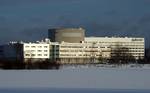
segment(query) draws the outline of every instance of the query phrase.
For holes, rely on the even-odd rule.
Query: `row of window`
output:
[[[61,46],[61,48],[84,48],[81,46]]]
[[[131,44],[135,43],[136,44],[140,43],[144,43],[144,41],[138,42],[100,42],[96,41],[98,42],[90,41],[85,41],[85,43],[95,43],[93,44],[102,43],[106,44],[104,43],[108,44],[106,43],[111,44],[109,43],[116,44],[123,44],[121,43]]]
[[[48,46],[24,46],[27,48],[31,48],[29,47],[34,48],[38,47],[36,48],[43,48],[41,47],[48,48]]]
[[[114,49],[110,51],[114,52],[112,51],[117,52],[144,52],[144,50],[132,50],[124,49],[116,50],[118,49]]]
[[[111,48],[109,47],[104,47],[92,46],[84,46],[86,47],[80,46],[61,46],[61,48]],[[24,46],[27,48],[31,48],[29,47],[33,48],[37,48],[35,47],[42,48],[42,46]],[[142,45],[133,45],[137,47],[138,46],[144,46]],[[48,48],[48,46],[43,46],[44,48]],[[113,46],[117,46],[115,45],[110,45]],[[139,49],[141,48],[137,48],[135,49]],[[127,46],[132,46],[130,45],[129,45]],[[144,49],[143,47],[142,49]]]
[[[60,50],[60,52],[99,52],[99,50]]]
[[[141,55],[145,55],[142,53],[120,53],[118,54],[121,55],[136,55],[140,56]],[[111,54],[111,55],[115,55],[119,53],[112,53]]]
[[[101,52],[98,50],[60,50],[60,52]],[[119,50],[121,51],[115,50],[117,51],[113,50],[112,51],[118,52],[116,51],[121,52],[126,52],[124,51],[133,52],[144,52],[144,50]],[[102,50],[102,52],[111,52],[111,50]]]
[[[79,56],[77,57],[82,56],[86,56],[90,57],[94,56],[98,56],[98,57],[102,55],[97,55],[85,54],[84,55],[78,54],[80,55],[72,54],[60,54],[60,56],[70,56],[68,57],[73,56]]]
[[[117,57],[123,57],[123,58],[130,57],[135,57],[139,58],[140,57],[144,57],[144,55],[138,56],[140,55],[134,55],[130,56],[126,55],[122,55],[118,56]],[[112,57],[116,57],[115,55],[111,55]]]
[[[36,50],[39,52],[43,52],[41,51],[48,52],[48,50],[47,50]]]
[[[98,47],[98,46],[85,46],[85,47],[80,47],[80,48],[111,48],[111,47],[116,47],[116,45],[113,46],[113,45],[110,47],[110,46],[109,47],[106,47],[106,46],[100,46]],[[143,45],[141,45],[139,46],[139,45],[135,45],[135,47],[131,47],[131,46],[126,46],[128,48],[129,47],[130,49],[144,49]],[[65,46],[65,47],[61,47],[61,48],[77,48],[77,47],[72,47],[72,46]],[[79,47],[78,48],[79,48]]]
[[[61,48],[111,48],[109,47],[104,47],[92,46],[83,46],[85,47],[79,46],[61,46]]]
[[[144,50],[144,48],[118,48],[121,50]],[[110,50],[119,50],[115,47]]]
[[[25,56],[36,56],[36,54],[25,54]],[[42,54],[44,55],[40,54],[37,54],[37,56],[48,56],[48,54]]]
[[[48,52],[48,50],[27,50],[25,51],[30,51],[32,53],[33,52],[37,52],[35,51],[39,52],[43,52],[41,51],[46,52]]]

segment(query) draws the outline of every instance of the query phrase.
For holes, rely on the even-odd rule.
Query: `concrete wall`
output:
[[[48,31],[48,35],[49,39],[53,42],[62,42],[65,41],[63,42],[77,43],[81,43],[79,42],[84,41],[85,31],[84,29],[80,28],[61,28],[57,29],[49,29]]]

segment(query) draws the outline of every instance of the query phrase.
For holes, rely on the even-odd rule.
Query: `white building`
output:
[[[119,55],[117,57],[121,56],[122,58],[127,59],[134,58],[135,60],[142,59],[144,58],[145,50],[145,43],[144,38],[132,38],[124,37],[126,38],[120,37],[85,37],[85,41],[83,41],[80,43],[76,43],[60,42],[62,43],[54,42],[50,42],[50,40],[46,39],[45,41],[33,43],[20,43],[20,48],[17,47],[16,44],[10,44],[6,46],[0,47],[0,57],[7,58],[13,58],[15,59],[19,57],[25,61],[25,62],[30,61],[38,61],[49,60],[53,62],[57,61],[63,63],[61,64],[76,63],[97,63],[101,61],[103,59],[107,59],[107,61],[113,58],[114,56]],[[128,54],[129,58],[124,54]],[[117,51],[116,53],[116,50],[119,50],[119,52]],[[19,50],[20,52],[17,51]]]
[[[69,43],[63,42],[58,45],[57,46],[56,52],[55,52],[57,56],[56,57],[55,59],[59,60],[60,62],[64,64],[71,63],[95,63],[99,61],[97,60],[103,57],[104,58],[108,58],[110,54],[110,47],[102,47],[98,44],[94,44],[94,45],[91,43]]]
[[[46,43],[24,43],[23,46],[23,53],[24,53],[23,57],[25,61],[32,61],[30,60],[38,61],[42,61],[48,59],[50,59],[50,45]]]
[[[86,37],[85,39],[85,43],[94,43],[99,44],[103,47],[110,47],[112,51],[117,48],[120,47],[125,49],[126,48],[129,54],[130,54],[136,59],[143,59],[145,54],[145,42],[144,38],[132,38],[124,37],[126,38],[122,37]]]
[[[22,43],[24,42],[20,43],[16,42],[12,43],[12,42],[8,44],[4,45],[1,45],[0,48],[0,59],[5,59],[5,60],[9,59],[12,60],[16,61],[14,60],[19,60],[24,62],[33,61],[43,61],[49,59],[50,59],[50,44],[47,44],[50,42],[46,40],[46,41],[39,42],[39,41],[35,43]]]

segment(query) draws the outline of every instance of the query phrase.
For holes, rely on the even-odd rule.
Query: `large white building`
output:
[[[38,61],[49,60],[53,62],[57,61],[63,63],[61,64],[76,63],[97,63],[105,60],[101,60],[104,59],[108,61],[112,58],[116,58],[112,56],[114,56],[119,55],[116,57],[121,57],[127,59],[129,59],[126,54],[132,58],[133,58],[136,60],[142,59],[144,58],[145,50],[145,43],[144,38],[138,38],[118,37],[85,37],[85,40],[79,43],[73,43],[63,42],[59,43],[57,42],[50,42],[50,40],[46,39],[45,41],[33,43],[11,43],[7,45],[0,46],[0,58],[15,59],[21,59],[25,62],[30,61]],[[17,46],[19,45],[20,47]]]
[[[97,63],[104,59],[110,60],[115,58],[116,59],[115,57],[121,57],[120,60],[125,59],[128,61],[132,59],[137,60],[142,59],[144,58],[145,50],[145,43],[144,38],[137,38],[119,37],[86,37],[84,42],[78,43],[66,43],[68,42],[55,43],[51,44],[54,48],[52,49],[54,53],[53,58],[58,61],[65,64],[66,63]]]
[[[110,47],[113,52],[114,49],[121,48],[125,49],[126,47],[127,52],[132,55],[135,59],[143,59],[145,54],[145,42],[144,38],[137,38],[131,37],[133,38],[123,37],[86,37],[85,39],[85,43],[97,43],[101,45],[103,47]]]
[[[100,59],[100,58],[104,57],[102,58],[109,58],[110,54],[110,49],[111,51],[110,47],[102,47],[98,44],[94,44],[94,45],[91,43],[83,43],[85,42],[79,43],[71,43],[61,42],[63,43],[59,44],[59,48],[57,49],[59,49],[57,54],[59,54],[59,55],[57,59],[59,59],[60,62],[64,64],[67,63],[97,63]]]

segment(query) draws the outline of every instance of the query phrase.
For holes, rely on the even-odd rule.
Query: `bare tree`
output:
[[[130,52],[129,48],[125,47],[120,44],[117,44],[116,47],[115,47],[111,49],[111,54],[110,63],[113,63],[120,64],[134,62],[135,60],[135,59],[131,52]]]
[[[27,51],[23,51],[25,52],[25,57],[27,55],[25,63],[26,63],[26,67],[24,68],[31,69],[32,68],[33,58],[33,51],[31,50],[25,50]]]
[[[90,59],[90,63],[93,63],[91,64],[95,63],[96,58],[95,57],[96,53],[95,55],[95,43],[96,45],[95,41],[94,44],[93,42],[91,48],[90,53],[91,51],[90,56],[91,56]]]

